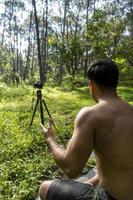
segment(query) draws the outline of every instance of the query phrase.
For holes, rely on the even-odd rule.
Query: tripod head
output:
[[[43,89],[44,83],[40,82],[35,82],[37,83],[34,83],[33,87],[37,89]]]

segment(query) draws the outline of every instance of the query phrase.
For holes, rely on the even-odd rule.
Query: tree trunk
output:
[[[44,11],[43,12],[43,23],[42,38],[42,64],[45,72],[45,76],[47,73],[47,66],[48,50],[48,0],[45,0],[45,6],[46,10]],[[45,82],[46,80],[46,76],[45,77]]]
[[[133,41],[133,1],[131,1],[130,4],[130,8],[131,18],[130,16],[131,20],[130,19],[131,22],[131,36]]]
[[[12,23],[14,8],[14,1],[10,1],[10,15],[9,24],[9,28],[10,42],[10,47],[12,54],[13,55],[15,55],[15,46],[13,46],[12,37]],[[12,64],[12,81],[14,85],[15,83],[15,75],[16,71],[15,62],[15,58],[13,57]]]
[[[36,1],[34,0],[32,0],[32,4],[34,9],[34,14],[35,20],[36,30],[37,42],[38,56],[39,71],[40,78],[40,82],[44,83],[45,81],[45,71],[42,64],[41,49],[39,31],[39,23],[37,14],[36,5]]]
[[[30,16],[29,28],[28,41],[28,50],[26,58],[26,64],[23,76],[23,80],[26,80],[28,77],[28,75],[30,67],[30,60],[31,46],[31,34],[32,20],[33,14],[31,11]]]
[[[68,0],[65,0],[64,10],[64,14],[63,25],[63,36],[65,36],[65,32],[66,24],[66,20],[67,8]]]
[[[88,45],[89,42],[88,35],[87,35],[89,27],[89,17],[88,19],[89,13],[89,4],[90,2],[91,1],[87,0],[87,4],[86,15],[86,48],[85,61],[84,73],[84,77],[86,77],[86,75],[88,64],[88,59],[89,53],[88,55],[89,45],[88,47],[89,43]]]

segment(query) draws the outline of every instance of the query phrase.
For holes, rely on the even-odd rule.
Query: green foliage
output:
[[[33,89],[24,85],[17,87],[9,87],[5,84],[1,84],[0,89],[0,111],[0,141],[1,145],[0,156],[0,199],[20,200],[27,200],[34,199],[37,195],[39,185],[42,180],[44,180],[62,176],[62,174],[56,165],[48,151],[47,146],[40,129],[39,120],[39,110],[37,110],[34,119],[33,124],[30,128],[29,125],[31,120],[32,112],[31,110]],[[81,88],[81,94],[79,90],[71,91],[65,91],[65,88],[53,88],[45,86],[42,92],[50,112],[51,113],[59,132],[58,137],[58,141],[64,146],[70,138],[72,133],[73,127],[73,122],[76,115],[81,107],[88,104],[86,99],[89,98],[89,94],[85,94],[86,88]],[[44,108],[45,120],[46,125],[49,117],[48,116]],[[36,97],[34,95],[35,101]]]
[[[0,200],[33,200],[37,195],[39,186],[42,181],[47,179],[51,179],[64,176],[60,170],[59,170],[50,154],[45,141],[41,132],[39,122],[40,122],[39,115],[39,110],[37,109],[32,126],[30,128],[29,126],[32,114],[31,108],[32,100],[33,89],[31,87],[23,85],[16,88],[14,87],[9,87],[5,84],[1,84],[0,89],[0,142],[1,146],[0,153]],[[42,92],[47,105],[55,123],[59,133],[56,133],[59,143],[65,147],[72,134],[74,119],[77,114],[82,107],[94,104],[94,101],[90,97],[87,87],[75,88],[75,90],[70,90],[65,84],[64,87],[51,87],[45,86]],[[131,87],[126,87],[122,86],[118,88],[121,96],[133,104],[133,91]],[[95,165],[95,160],[91,159],[87,164],[87,166],[92,167]],[[48,121],[48,116],[44,108],[45,120],[46,126]],[[36,97],[34,96],[34,97],[36,101]]]
[[[131,86],[122,86],[120,87],[119,88],[119,95],[124,99],[130,103],[132,104],[133,102],[133,87]]]
[[[86,69],[90,62],[97,58],[108,57],[115,59],[125,59],[125,65],[133,66],[133,36],[133,22],[132,18],[133,14],[133,10],[131,0],[119,1],[114,0],[108,1],[104,0],[100,1],[85,1],[81,0],[65,1],[56,1],[54,5],[51,0],[47,6],[48,2],[39,0],[34,2],[36,2],[40,35],[40,39],[39,41],[41,49],[41,58],[44,70],[44,72],[39,68],[37,52],[38,52],[37,43],[35,35],[35,27],[34,12],[31,14],[32,1],[14,0],[16,1],[3,0],[0,4],[2,8],[0,12],[1,32],[0,55],[0,69],[1,73],[0,78],[8,84],[12,83],[15,84],[15,74],[17,74],[19,78],[19,82],[23,81],[31,83],[31,80],[37,80],[45,71],[46,81],[53,78],[60,85],[64,77],[68,75],[74,78],[79,74],[84,77]],[[44,12],[46,15],[44,18]]]

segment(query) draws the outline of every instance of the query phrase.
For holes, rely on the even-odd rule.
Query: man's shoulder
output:
[[[88,119],[92,120],[96,118],[98,112],[98,108],[97,105],[92,105],[94,106],[87,106],[82,108],[79,112],[77,116],[77,119],[81,119],[85,120]]]
[[[79,114],[91,114],[95,112],[97,106],[95,105],[91,106],[87,106],[82,108],[79,112]]]
[[[133,104],[129,104],[129,106],[132,112],[133,112]]]

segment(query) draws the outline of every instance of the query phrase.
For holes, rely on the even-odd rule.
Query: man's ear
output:
[[[95,84],[94,85],[94,81],[93,80],[89,80],[89,85],[90,89],[93,89]]]

